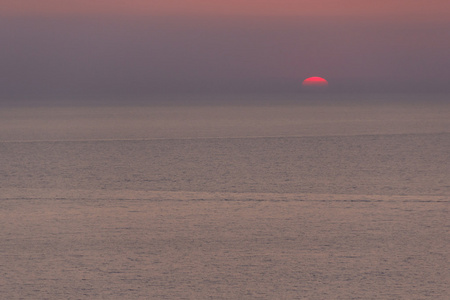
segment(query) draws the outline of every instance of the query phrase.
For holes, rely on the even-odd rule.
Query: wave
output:
[[[305,193],[292,193],[228,192],[170,191],[153,191],[131,190],[104,190],[60,189],[25,189],[7,188],[2,190],[2,196],[0,196],[0,200],[58,200],[81,201],[106,201],[110,200],[119,201],[217,201],[282,202],[392,202],[443,202],[450,203],[450,198],[446,195],[375,195],[347,194],[327,194]]]

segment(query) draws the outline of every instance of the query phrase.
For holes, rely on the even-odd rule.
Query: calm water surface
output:
[[[237,105],[5,108],[0,113],[0,272],[0,292],[5,299],[408,299],[448,299],[450,292],[450,213],[450,104],[417,102],[373,103]]]

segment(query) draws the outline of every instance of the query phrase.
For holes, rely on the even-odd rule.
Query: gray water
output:
[[[0,273],[0,293],[4,299],[392,299],[448,299],[450,295],[450,214],[450,104],[425,100],[413,102],[315,103],[192,105],[41,107],[7,107],[0,110]]]

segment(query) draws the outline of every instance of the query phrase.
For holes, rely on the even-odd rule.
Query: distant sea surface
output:
[[[123,105],[9,106],[0,109],[0,291],[5,299],[380,299],[448,299],[450,290],[450,98],[444,95],[437,97],[424,94],[410,97],[403,95],[353,95],[348,99],[314,96],[304,101],[266,96],[260,103],[257,96],[244,95],[230,99],[224,96],[191,104],[183,102]]]

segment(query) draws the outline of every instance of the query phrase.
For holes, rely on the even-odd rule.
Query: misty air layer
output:
[[[309,76],[322,76],[330,82],[329,92],[449,92],[450,64],[447,51],[450,47],[450,22],[417,22],[334,18],[268,17],[191,18],[155,17],[118,18],[106,17],[5,17],[0,20],[0,37],[2,44],[0,51],[0,94],[3,99],[61,97],[110,96],[114,95],[139,96],[173,93],[229,93],[252,92],[301,93],[301,82]]]

